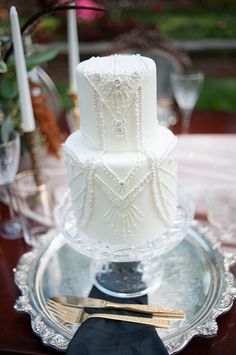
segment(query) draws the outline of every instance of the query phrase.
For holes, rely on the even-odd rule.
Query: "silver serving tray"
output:
[[[164,258],[165,268],[163,279],[160,288],[148,295],[149,304],[157,304],[184,309],[187,314],[187,320],[175,321],[169,330],[157,330],[170,354],[176,353],[183,349],[194,336],[211,336],[217,334],[218,327],[216,318],[230,309],[236,296],[235,280],[233,275],[229,270],[230,266],[236,262],[234,255],[222,251],[212,230],[208,227],[204,227],[195,221],[184,240]],[[44,245],[25,254],[21,257],[15,270],[15,281],[20,290],[22,295],[16,300],[15,309],[28,313],[31,317],[32,329],[42,340],[45,345],[51,346],[59,350],[65,350],[77,328],[73,326],[64,327],[51,317],[45,306],[48,297],[66,294],[88,295],[92,286],[90,275],[90,267],[91,259],[80,254],[68,245],[62,235],[53,229],[46,237]]]

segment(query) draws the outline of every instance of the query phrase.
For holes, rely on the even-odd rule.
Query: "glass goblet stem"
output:
[[[21,224],[18,218],[16,217],[15,216],[13,199],[12,190],[12,185],[13,184],[9,183],[4,186],[5,187],[5,191],[7,195],[8,203],[8,207],[10,218],[11,219],[7,220],[0,225],[0,234],[2,238],[7,239],[17,239],[22,237],[21,234],[22,229]]]
[[[10,218],[13,219],[15,215],[14,208],[13,198],[12,191],[12,187],[11,183],[10,183],[6,185],[6,191],[8,196],[9,202],[9,206],[8,204]]]
[[[190,123],[192,112],[192,110],[190,109],[181,109],[182,119],[181,130],[182,134],[183,132],[184,134],[189,133]]]

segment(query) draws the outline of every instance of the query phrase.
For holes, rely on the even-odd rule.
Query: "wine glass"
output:
[[[182,133],[188,133],[190,124],[190,121],[193,109],[198,99],[204,78],[204,74],[201,72],[194,73],[187,74],[179,73],[171,73],[171,83],[175,99],[179,107],[182,114]]]
[[[19,134],[15,131],[13,131],[10,136],[9,141],[5,143],[0,142],[0,186],[4,187],[9,201],[9,210],[10,218],[8,219],[0,225],[0,234],[2,238],[9,239],[17,239],[21,237],[20,233],[21,229],[21,225],[18,219],[14,214],[14,209],[12,193],[11,186],[17,172],[19,164],[20,152],[20,141]]]
[[[230,182],[222,182],[224,181],[211,184],[207,189],[206,193],[207,211],[207,215],[208,221],[218,232],[219,238],[221,242],[225,245],[230,245],[236,248],[236,222],[235,218],[236,214],[236,183]]]

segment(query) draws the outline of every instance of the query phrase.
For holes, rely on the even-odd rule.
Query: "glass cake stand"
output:
[[[121,244],[117,245],[113,244],[108,244],[90,239],[78,229],[71,202],[69,190],[67,192],[55,210],[55,218],[58,228],[71,246],[80,253],[90,257],[93,261],[91,264],[91,277],[96,287],[103,292],[111,296],[127,298],[140,296],[156,289],[160,286],[163,273],[163,258],[167,257],[167,253],[180,243],[185,237],[193,219],[194,213],[194,204],[192,200],[189,196],[182,194],[180,196],[175,220],[171,228],[154,239],[138,245],[133,245]]]

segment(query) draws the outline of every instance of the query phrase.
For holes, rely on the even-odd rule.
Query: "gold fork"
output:
[[[179,309],[173,309],[161,306],[154,305],[140,304],[134,304],[116,303],[109,301],[101,299],[86,297],[77,296],[73,296],[55,296],[50,298],[51,300],[64,305],[77,308],[87,308],[110,309],[117,309],[124,310],[132,312],[149,314],[162,317],[164,318],[183,319],[187,316],[184,311]]]
[[[103,318],[123,321],[148,325],[151,325],[160,328],[168,328],[170,325],[170,321],[166,319],[154,318],[156,317],[150,318],[134,316],[120,315],[122,314],[100,313],[88,314],[82,309],[62,305],[55,302],[49,299],[46,306],[49,312],[55,317],[64,325],[67,323],[74,324],[80,324],[84,321],[90,318]]]

